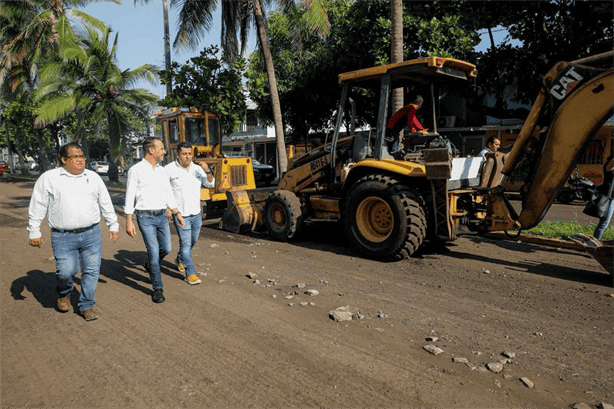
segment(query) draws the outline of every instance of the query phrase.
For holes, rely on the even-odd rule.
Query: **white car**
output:
[[[92,169],[98,173],[99,174],[108,174],[109,163],[106,161],[92,161],[91,164]]]

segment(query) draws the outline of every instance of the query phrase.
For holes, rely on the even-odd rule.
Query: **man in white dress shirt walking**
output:
[[[196,273],[192,258],[192,250],[198,239],[202,225],[201,206],[200,207],[201,187],[214,187],[214,178],[206,162],[192,163],[193,155],[191,143],[182,142],[177,145],[177,159],[165,167],[169,177],[173,193],[177,202],[178,208],[185,221],[185,225],[181,226],[174,220],[179,238],[180,246],[176,261],[179,271],[186,273],[185,281],[193,285],[201,282]],[[172,214],[167,209],[167,215],[171,220]]]
[[[136,228],[132,219],[133,214],[136,214],[137,222],[147,249],[148,257],[145,267],[149,273],[153,288],[152,301],[158,303],[164,302],[163,287],[160,268],[160,261],[172,251],[169,224],[166,217],[166,208],[171,209],[172,215],[177,218],[177,222],[181,226],[186,224],[177,207],[176,201],[173,195],[166,170],[159,162],[163,160],[166,153],[163,142],[150,136],[143,142],[144,159],[128,170],[124,211],[126,216],[126,233],[132,237],[136,236]]]
[[[98,174],[85,168],[85,159],[81,146],[75,143],[68,143],[60,149],[61,167],[47,171],[38,178],[34,188],[29,207],[29,245],[39,248],[44,243],[40,229],[43,220],[46,215],[51,229],[51,243],[56,263],[56,271],[58,299],[57,306],[61,312],[68,312],[70,308],[70,294],[73,289],[73,279],[79,270],[79,262],[81,266],[81,291],[78,306],[86,321],[96,320],[97,316],[93,309],[95,302],[94,298],[100,271],[102,244],[100,225],[100,216],[101,210],[106,223],[109,227],[109,238],[115,242],[118,237],[119,225],[110,196],[103,181]]]

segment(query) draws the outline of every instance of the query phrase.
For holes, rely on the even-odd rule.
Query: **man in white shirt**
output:
[[[145,267],[149,273],[153,289],[152,300],[157,303],[161,303],[165,301],[161,276],[160,263],[165,256],[171,252],[170,228],[166,216],[166,209],[172,209],[172,213],[177,219],[180,226],[185,224],[184,220],[177,207],[176,201],[173,195],[166,170],[160,164],[166,153],[163,142],[150,136],[143,142],[144,159],[128,170],[124,212],[126,216],[126,231],[129,236],[136,237],[136,228],[132,219],[133,214],[136,214],[137,222],[147,249],[148,257]]]
[[[501,142],[499,138],[495,136],[491,136],[488,140],[486,145],[478,155],[480,157],[484,157],[485,159],[485,154],[488,153],[493,152],[497,152],[500,146]]]
[[[169,177],[173,193],[180,211],[185,221],[185,226],[179,226],[175,219],[174,223],[179,237],[180,247],[177,257],[175,261],[180,272],[186,272],[185,281],[193,285],[201,282],[196,273],[192,258],[192,250],[198,239],[202,225],[201,207],[200,203],[201,187],[214,187],[214,178],[206,162],[192,163],[193,153],[191,144],[187,142],[180,142],[177,147],[177,159],[165,167]],[[167,210],[167,216],[171,219],[171,212]]]
[[[44,243],[40,229],[43,219],[47,216],[48,224],[51,229],[51,243],[56,263],[56,271],[58,299],[57,305],[60,312],[68,312],[70,308],[70,294],[73,289],[73,279],[77,272],[81,263],[81,291],[78,306],[86,321],[96,320],[97,316],[93,310],[95,292],[100,272],[102,244],[100,225],[100,214],[101,210],[106,223],[109,227],[109,238],[115,242],[118,237],[119,225],[110,196],[103,181],[98,174],[85,168],[85,159],[81,146],[75,143],[70,143],[63,146],[60,150],[61,167],[47,171],[40,176],[35,185],[29,207],[29,245],[40,248]]]

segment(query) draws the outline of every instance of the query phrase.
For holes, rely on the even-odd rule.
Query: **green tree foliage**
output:
[[[132,130],[129,123],[129,117],[134,116],[145,120],[158,97],[143,89],[134,88],[139,80],[147,80],[153,83],[157,83],[157,68],[148,64],[129,70],[122,71],[117,65],[116,58],[118,35],[111,41],[111,29],[105,28],[102,33],[88,27],[86,36],[79,38],[77,42],[60,48],[60,53],[52,56],[44,61],[41,70],[41,84],[38,96],[43,102],[38,111],[37,124],[42,125],[60,119],[75,111],[80,128],[82,145],[87,146],[83,124],[84,118],[91,117],[92,122],[96,124],[96,137],[105,120],[111,158],[109,170],[110,181],[117,181],[117,170],[116,161],[126,149],[126,139]]]
[[[300,49],[296,48],[292,34],[294,27],[307,27],[300,10],[294,13],[273,13],[267,21],[270,42],[278,79],[281,103],[288,134],[298,142],[302,142],[310,130],[320,132],[330,129],[338,98],[338,73],[389,63],[391,46],[390,2],[350,2],[343,0],[332,0],[324,3],[331,26],[326,37],[304,29]],[[434,55],[464,58],[473,55],[473,49],[480,40],[475,31],[460,26],[463,16],[459,14],[441,13],[441,17],[427,16],[423,6],[427,3],[404,2],[404,60]],[[261,69],[261,60],[259,54],[251,54],[247,73],[250,98],[258,104],[260,117],[270,122],[271,115],[267,89]],[[376,108],[364,95],[354,95],[359,116],[365,121],[372,121],[375,116]]]
[[[58,53],[61,46],[69,48],[76,40],[70,21],[69,16],[82,21],[92,27],[103,27],[104,23],[72,7],[87,4],[88,0],[59,0],[47,1],[25,0],[0,2],[0,89],[4,101],[11,102],[23,97],[32,98],[39,79],[37,70],[43,58],[48,58]],[[35,131],[37,135],[37,147],[41,160],[41,170],[46,170],[50,165],[46,153],[46,135],[49,131],[39,128]],[[109,0],[117,2],[122,0]]]
[[[506,85],[517,83],[518,89],[516,102],[531,104],[541,88],[541,79],[558,61],[571,61],[612,50],[614,39],[614,27],[612,20],[614,3],[607,1],[550,0],[542,1],[499,2],[497,7],[484,7],[480,10],[471,1],[466,5],[477,20],[489,21],[490,27],[502,26],[507,29],[509,34],[503,43],[495,47],[491,47],[479,56],[478,63],[479,72],[478,83],[484,90],[492,92],[499,90]],[[514,40],[521,43],[516,46]],[[502,110],[507,108],[500,104]]]
[[[161,71],[160,77],[163,84],[171,81],[175,84],[172,93],[160,101],[161,105],[168,107],[183,107],[198,106],[208,111],[221,114],[222,134],[228,135],[244,121],[246,113],[246,104],[242,89],[242,73],[245,69],[245,61],[241,59],[236,59],[230,64],[223,63],[218,57],[219,49],[215,46],[202,50],[199,56],[189,59],[187,63],[183,65],[173,62],[170,70]]]

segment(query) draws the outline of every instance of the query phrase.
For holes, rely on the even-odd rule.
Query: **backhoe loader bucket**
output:
[[[266,201],[275,188],[258,189],[235,191],[227,191],[227,206],[226,211],[218,225],[220,229],[234,233],[244,233],[261,230],[264,226],[263,219],[263,213]]]

